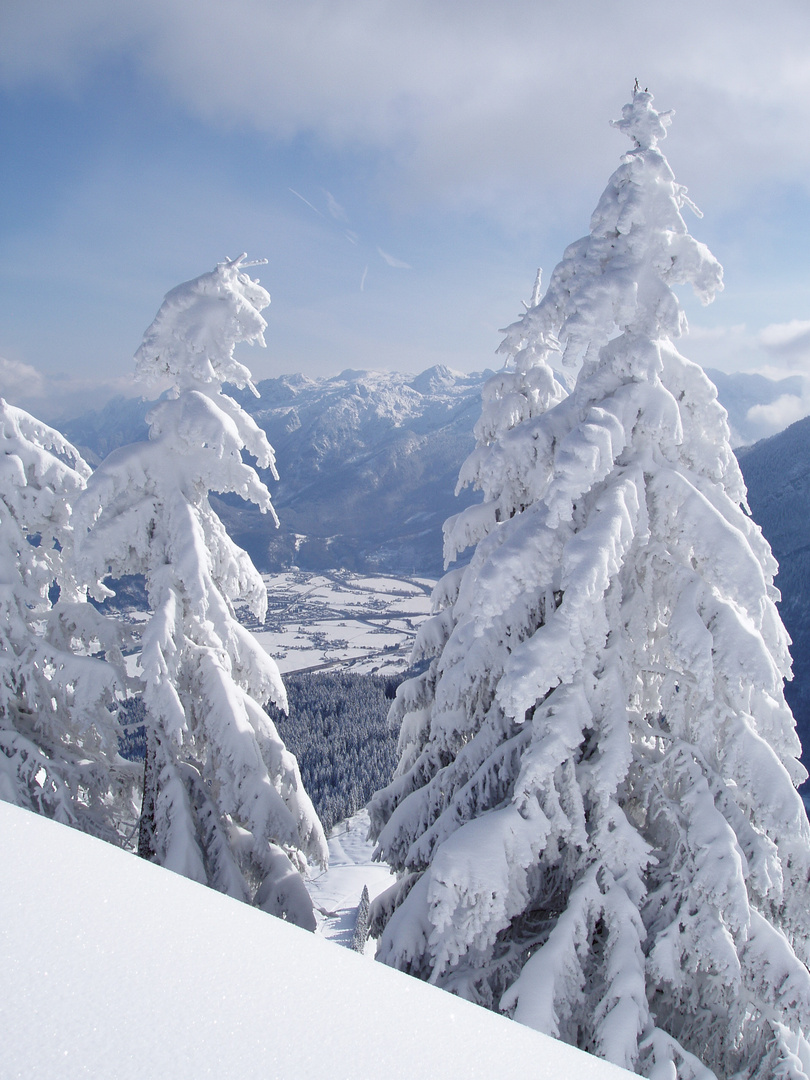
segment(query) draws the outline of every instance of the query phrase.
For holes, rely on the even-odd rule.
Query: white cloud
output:
[[[104,378],[58,374],[44,375],[29,364],[0,358],[0,395],[12,404],[31,412],[44,421],[52,423],[99,408],[114,396],[139,397],[144,393],[144,388],[136,383],[132,375]]]
[[[33,413],[40,419],[50,422],[80,414],[102,406],[106,401],[118,395],[130,397],[141,396],[144,388],[136,384],[132,375],[104,378],[80,376],[61,373],[45,375],[32,366],[23,362],[0,357],[0,395],[10,403]]]
[[[772,324],[760,330],[753,330],[742,324],[707,328],[691,324],[688,335],[677,344],[681,352],[704,367],[716,368],[729,373],[739,371],[760,373],[771,379],[780,379],[795,375],[810,375],[810,322],[793,320],[786,323]]]
[[[405,269],[412,269],[411,265],[387,253],[378,247],[377,250],[382,259],[392,268]]]
[[[810,414],[810,394],[803,397],[792,395],[783,395],[771,403],[756,405],[749,409],[746,418],[748,422],[755,426],[759,439],[777,433],[798,420]]]
[[[772,324],[764,328],[759,335],[760,342],[767,348],[773,349],[781,352],[800,353],[806,356],[810,353],[810,321],[794,319],[786,323]]]
[[[563,199],[570,188],[604,178],[605,162],[615,160],[617,139],[606,126],[629,94],[635,74],[652,89],[660,106],[677,110],[677,174],[691,182],[699,202],[719,182],[725,195],[752,190],[778,166],[780,176],[805,185],[810,168],[810,142],[796,136],[810,128],[810,66],[806,62],[810,7],[783,0],[741,7],[735,0],[684,0],[677,10],[645,0],[629,0],[620,8],[592,0],[574,5],[495,0],[409,0],[332,0],[328,5],[309,0],[147,0],[125,5],[98,0],[5,0],[0,17],[0,78],[7,86],[42,79],[75,87],[102,62],[124,54],[197,116],[240,129],[251,126],[280,139],[310,133],[334,148],[370,147],[383,155],[387,175],[409,194],[436,193],[464,202],[512,206],[516,221],[534,198],[539,215],[545,193]]]
[[[688,334],[678,341],[677,346],[682,353],[705,368],[715,368],[726,372],[745,371],[761,371],[768,361],[755,333],[750,331],[744,324],[725,326],[703,327],[691,321]]]
[[[16,404],[19,399],[34,399],[42,396],[44,389],[43,376],[33,367],[24,363],[0,357],[0,396],[4,397],[12,404]]]
[[[498,336],[537,261],[553,267],[565,245],[586,230],[589,213],[627,141],[606,124],[619,114],[636,74],[677,117],[664,148],[679,178],[708,213],[697,236],[719,219],[753,266],[751,215],[730,233],[735,204],[757,192],[765,203],[790,183],[810,187],[810,109],[810,66],[806,61],[810,5],[780,0],[764,5],[686,0],[677,9],[647,0],[627,0],[620,8],[595,0],[566,5],[525,0],[295,0],[141,0],[133,5],[104,0],[5,0],[0,6],[0,88],[55,88],[78,97],[103,91],[105,74],[120,65],[169,106],[178,103],[217,134],[235,131],[272,156],[273,140],[284,140],[284,169],[302,147],[302,170],[270,176],[260,198],[225,183],[211,169],[184,171],[154,143],[106,164],[102,152],[83,154],[83,182],[65,183],[50,218],[17,211],[27,230],[8,238],[0,271],[41,288],[41,251],[47,251],[51,281],[92,283],[96,293],[53,289],[47,318],[6,296],[3,350],[33,361],[43,372],[56,364],[73,374],[104,364],[124,368],[165,289],[242,247],[272,257],[265,276],[274,298],[272,331],[286,370],[308,369],[351,349],[364,354],[343,363],[418,365],[415,325],[440,327],[436,338],[489,364]],[[780,376],[810,369],[810,324],[798,321],[759,331],[742,326],[696,329],[679,347],[703,365]],[[806,291],[789,304],[777,276],[758,270],[761,279],[727,319],[769,320],[807,312]],[[418,252],[417,270],[407,275],[367,274],[379,238],[395,251]],[[329,326],[320,338],[284,316],[306,302],[318,306]],[[434,228],[440,214],[459,226],[440,255]],[[469,339],[457,344],[445,314],[455,300]],[[251,360],[260,375],[275,373],[272,351]],[[708,238],[729,269],[728,302],[735,267],[726,247]],[[466,227],[478,230],[476,243],[452,245]],[[352,309],[344,291],[365,292],[362,308]],[[410,306],[385,291],[394,278]],[[780,305],[761,298],[768,284]],[[389,266],[408,265],[380,250]],[[796,245],[781,261],[802,258]]]

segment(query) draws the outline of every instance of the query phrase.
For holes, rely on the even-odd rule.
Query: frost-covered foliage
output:
[[[0,398],[0,798],[110,840],[117,840],[122,813],[126,814],[135,774],[117,754],[118,731],[111,706],[121,685],[115,667],[89,652],[105,652],[121,671],[123,663],[115,628],[90,605],[72,577],[69,557],[72,549],[71,506],[91,472],[74,447],[56,431]]]
[[[498,523],[519,513],[537,497],[537,484],[547,482],[548,477],[538,477],[535,472],[538,454],[535,444],[540,431],[542,414],[565,397],[565,390],[548,362],[558,351],[558,343],[547,327],[528,318],[536,309],[540,299],[541,273],[538,269],[531,303],[524,318],[510,328],[499,350],[506,357],[503,369],[488,380],[482,391],[483,406],[481,416],[475,427],[476,447],[461,468],[456,494],[471,485],[483,492],[483,501],[446,522],[444,529],[445,568],[459,552],[483,539]]]
[[[355,952],[364,953],[366,944],[368,938],[369,922],[370,901],[368,889],[364,884],[358,908],[355,927],[352,939],[351,947]]]
[[[303,673],[285,678],[289,707],[288,716],[270,707],[270,713],[285,743],[295,753],[306,788],[326,830],[365,806],[372,794],[390,781],[396,764],[396,737],[385,720],[399,679],[348,672],[336,673]]]
[[[85,531],[76,547],[87,578],[144,574],[152,616],[142,634],[139,663],[149,733],[139,851],[170,869],[306,926],[315,924],[300,874],[310,858],[321,864],[327,859],[324,833],[303,787],[295,758],[288,752],[262,707],[269,699],[285,709],[287,698],[275,663],[235,617],[233,602],[240,598],[263,620],[267,602],[264,584],[246,554],[231,541],[209,502],[208,492],[235,493],[275,517],[267,488],[242,457],[243,449],[263,467],[273,470],[273,452],[263,432],[222,388],[223,381],[251,389],[250,373],[233,355],[237,342],[264,343],[262,309],[270,302],[267,292],[245,272],[242,256],[170,291],[135,356],[138,375],[148,383],[169,377],[173,392],[148,413],[149,439],[111,453],[94,474],[76,511]]]
[[[400,686],[391,716],[401,723],[398,774],[370,805],[379,854],[396,868],[400,879],[373,907],[379,959],[652,1078],[798,1078],[810,1075],[810,1049],[801,1034],[810,1022],[810,829],[795,786],[806,776],[782,684],[790,669],[788,642],[775,607],[775,560],[746,510],[744,484],[729,445],[726,416],[707,377],[671,343],[686,327],[673,286],[688,282],[705,302],[721,287],[721,267],[689,234],[680,211],[691,205],[658,147],[671,117],[654,109],[651,94],[636,92],[617,126],[634,140],[597,205],[589,235],[568,248],[544,295],[508,333],[506,347],[533,340],[532,378],[549,387],[548,356],[581,367],[572,393],[538,416],[491,421],[492,399],[485,400],[478,447],[467,470],[485,491],[483,510],[466,512],[446,526],[448,554],[477,539],[470,566],[447,574],[435,591],[436,614],[422,628],[416,650],[433,658],[425,675]]]

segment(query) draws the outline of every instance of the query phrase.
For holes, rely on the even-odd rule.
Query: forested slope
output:
[[[782,594],[780,613],[791,637],[794,678],[787,688],[787,697],[796,718],[804,749],[804,761],[808,764],[810,745],[810,416],[797,422],[779,434],[737,452],[748,490],[748,499],[754,519],[760,524],[779,563],[779,573],[775,582]]]
[[[387,724],[387,713],[400,679],[349,673],[309,673],[285,677],[289,706],[289,716],[270,707],[271,715],[288,748],[296,755],[304,784],[326,830],[364,806],[375,791],[389,782],[396,763],[397,734]]]

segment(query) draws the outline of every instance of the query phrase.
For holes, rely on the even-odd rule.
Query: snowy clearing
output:
[[[0,1072],[5,1080],[50,1076],[66,1080],[141,1080],[145,1077],[192,1080],[207,1076],[222,1080],[357,1080],[365,1077],[402,1078],[442,1076],[442,1080],[489,1078],[608,1080],[630,1074],[374,962],[89,837],[5,803],[0,803],[0,825],[5,863],[0,902],[0,1028],[5,1035]]]
[[[317,573],[291,569],[283,572],[262,575],[268,594],[268,613],[264,623],[258,623],[245,606],[238,606],[237,615],[276,662],[282,675],[308,671],[348,670],[361,674],[395,674],[408,668],[415,635],[421,623],[431,612],[431,593],[436,580],[424,577],[366,576],[340,569]],[[124,618],[137,633],[148,619],[147,612],[129,608]],[[129,675],[139,672],[137,653],[126,657]]]
[[[372,861],[373,844],[368,840],[369,818],[368,811],[364,809],[345,821],[338,823],[329,835],[329,866],[327,870],[309,880],[307,886],[315,908],[319,934],[346,947],[350,947],[356,923],[357,907],[365,885],[372,900],[395,880],[386,864]],[[370,941],[367,950],[372,956],[376,946]]]

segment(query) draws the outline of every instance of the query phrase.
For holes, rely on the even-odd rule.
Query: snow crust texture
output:
[[[654,109],[650,93],[636,92],[616,126],[634,141],[592,214],[590,234],[568,247],[544,294],[505,334],[506,367],[487,384],[475,448],[459,478],[482,489],[483,501],[445,524],[446,558],[475,545],[469,566],[449,572],[434,590],[435,613],[418,636],[415,655],[431,659],[426,673],[400,686],[390,719],[400,725],[400,762],[394,779],[370,804],[378,855],[398,871],[398,882],[372,905],[380,960],[656,1080],[810,1076],[808,942],[810,830],[796,787],[806,776],[782,681],[790,675],[788,640],[776,610],[775,559],[746,508],[744,483],[731,450],[726,416],[710,380],[672,344],[687,326],[673,287],[688,283],[705,303],[722,287],[722,269],[706,247],[690,237],[681,211],[692,205],[658,147],[671,117]],[[570,394],[556,369],[579,372]]]
[[[268,603],[263,581],[246,554],[232,542],[208,500],[209,491],[238,494],[274,518],[269,492],[252,466],[241,459],[244,450],[262,467],[274,470],[273,450],[254,420],[222,388],[223,381],[251,387],[249,370],[232,358],[237,342],[263,342],[261,311],[270,296],[244,271],[243,256],[172,290],[165,299],[135,358],[142,379],[171,377],[174,390],[148,414],[149,441],[126,446],[110,454],[92,476],[77,509],[77,558],[88,582],[131,574],[145,574],[152,615],[141,636],[140,681],[148,718],[148,744],[139,852],[174,871],[313,929],[315,921],[300,873],[310,859],[323,864],[327,853],[323,831],[303,787],[295,758],[288,752],[262,707],[269,699],[285,709],[285,691],[275,662],[234,616],[234,600],[243,600],[261,621]]]

